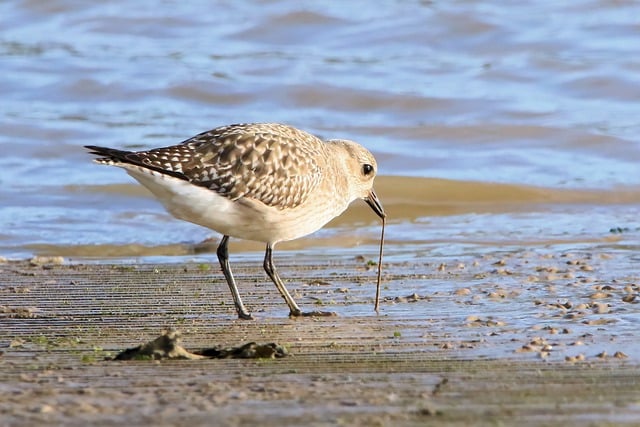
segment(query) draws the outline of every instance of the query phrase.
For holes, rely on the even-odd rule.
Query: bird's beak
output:
[[[373,189],[371,189],[368,194],[364,199],[365,201],[373,210],[381,219],[387,218],[383,208],[381,203],[378,198]]]

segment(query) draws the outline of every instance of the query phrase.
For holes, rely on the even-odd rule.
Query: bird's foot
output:
[[[238,312],[238,318],[242,320],[254,320],[255,318],[249,313],[245,311],[246,312]]]

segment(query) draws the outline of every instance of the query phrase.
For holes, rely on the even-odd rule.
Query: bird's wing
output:
[[[244,198],[257,200],[268,206],[280,208],[291,208],[302,204],[319,184],[322,177],[322,171],[318,161],[324,150],[324,143],[312,135],[288,126],[277,124],[238,124],[217,128],[197,135],[177,145],[140,152],[128,152],[98,147],[89,147],[93,153],[106,156],[111,160],[134,164],[189,181],[193,184],[207,188],[233,200]]]

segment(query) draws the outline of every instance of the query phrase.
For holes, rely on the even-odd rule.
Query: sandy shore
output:
[[[633,272],[631,254],[554,253],[513,251],[456,259],[431,259],[427,262],[390,262],[385,269],[384,301],[379,316],[373,312],[374,271],[365,258],[345,256],[321,265],[311,260],[284,256],[278,264],[289,289],[303,308],[336,311],[337,317],[288,319],[286,306],[255,261],[233,265],[246,303],[257,319],[253,321],[238,321],[227,288],[216,265],[197,263],[167,264],[57,264],[57,259],[0,263],[0,425],[112,425],[116,423],[170,425],[459,425],[479,424],[534,425],[542,424],[589,425],[634,424],[640,416],[640,354],[636,342],[638,276]],[[276,359],[170,360],[107,361],[119,351],[152,340],[168,325],[181,330],[183,347],[192,350],[215,346],[238,346],[249,342],[276,343],[287,349],[290,356]]]

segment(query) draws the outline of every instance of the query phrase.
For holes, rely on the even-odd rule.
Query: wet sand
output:
[[[639,282],[630,253],[565,252],[556,250],[494,252],[463,260],[431,255],[423,261],[386,263],[384,297],[379,316],[373,312],[375,269],[368,258],[346,254],[328,259],[280,254],[277,262],[288,287],[303,309],[336,311],[337,317],[288,319],[287,308],[260,268],[259,258],[234,263],[240,290],[256,321],[237,321],[228,289],[215,264],[190,262],[169,264],[75,264],[56,258],[0,263],[0,425],[112,425],[116,423],[170,425],[440,425],[634,424],[640,416],[640,352],[636,342]],[[137,360],[129,361],[105,360],[123,350],[155,339],[166,326],[181,330],[183,346],[191,351],[213,346],[232,347],[250,342],[279,344],[290,355],[276,359]]]

